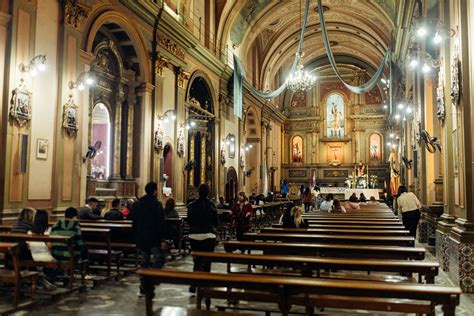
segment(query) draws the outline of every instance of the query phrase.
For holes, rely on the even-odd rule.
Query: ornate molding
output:
[[[163,36],[159,36],[159,43],[163,45],[165,49],[175,56],[183,60],[185,59],[185,54],[184,50],[180,48],[177,44],[173,43],[170,39]]]
[[[63,0],[64,14],[64,23],[76,29],[81,29],[85,20],[88,16],[88,12],[89,8],[87,6],[77,3],[80,1],[74,0]]]
[[[68,136],[72,137],[76,137],[78,129],[78,107],[74,102],[73,97],[74,96],[70,95],[67,102],[64,104],[63,109],[63,122],[62,126],[64,131]]]
[[[156,62],[155,69],[155,74],[161,77],[164,77],[164,68],[167,68],[169,65],[169,60],[160,55],[157,60]]]
[[[32,112],[32,94],[25,86],[23,79],[21,79],[19,86],[12,91],[12,96],[10,102],[10,109],[9,113],[12,120],[17,122],[20,127],[24,126],[28,126],[31,120]]]
[[[451,99],[452,103],[454,106],[458,106],[460,101],[461,90],[460,81],[460,73],[459,68],[460,64],[459,59],[458,53],[459,54],[457,45],[456,47],[455,45],[454,51],[454,55],[451,64]]]
[[[444,85],[443,78],[441,70],[438,74],[438,85],[436,90],[437,94],[437,116],[439,121],[443,124],[444,124],[445,118],[445,100]]]
[[[186,72],[180,68],[177,74],[177,83],[179,88],[185,89],[187,85],[187,83],[190,77],[190,73]]]

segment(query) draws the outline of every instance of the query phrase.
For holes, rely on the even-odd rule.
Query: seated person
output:
[[[126,206],[125,208],[121,210],[122,214],[124,215],[124,219],[127,220],[132,220],[133,216],[133,208],[136,202],[136,200],[134,199],[128,199],[126,202],[125,206]]]
[[[109,220],[122,220],[125,218],[124,217],[120,210],[120,206],[121,204],[120,199],[116,198],[112,201],[111,209],[105,213],[104,218],[104,219]]]
[[[285,211],[281,216],[279,222],[279,224],[282,224],[283,226],[288,225],[288,221],[290,220],[291,215],[291,211],[294,206],[293,202],[292,202],[290,203],[289,203]]]
[[[350,196],[349,201],[352,202],[357,203],[358,201],[358,199],[355,192]]]
[[[313,201],[313,207],[315,210],[319,210],[321,204],[324,200],[321,194],[318,194],[316,198]]]
[[[344,207],[338,199],[334,199],[333,204],[330,211],[328,212],[335,213],[346,213],[346,209]]]
[[[287,223],[283,223],[283,227],[286,228],[308,228],[309,225],[307,221],[303,218],[302,213],[303,215],[303,208],[298,206],[296,206],[291,209],[291,214],[290,218],[285,222]]]
[[[325,200],[321,203],[320,207],[320,211],[323,212],[329,212],[333,204],[333,194],[329,193],[326,197]]]
[[[367,200],[364,194],[362,193],[360,193],[359,200],[361,203],[365,203]]]
[[[219,199],[219,201],[216,206],[217,209],[228,209],[229,207],[229,206],[225,204],[225,200],[223,196],[220,196]]]
[[[175,245],[175,249],[179,247],[178,242],[179,229],[176,222],[165,221],[164,232],[164,238],[167,240],[172,240],[174,245]],[[179,219],[179,215],[175,208],[175,202],[173,198],[170,198],[166,201],[164,210],[165,214],[165,219]]]
[[[52,226],[50,235],[73,236],[74,252],[74,257],[77,263],[82,260],[87,259],[87,250],[82,240],[80,224],[77,220],[78,212],[75,208],[69,207],[65,212],[65,220],[59,220],[56,224]],[[54,258],[59,261],[69,261],[70,257],[70,254],[67,247],[64,243],[59,243],[54,245],[53,243],[51,253]]]
[[[268,192],[268,194],[266,198],[265,197],[265,202],[273,202],[274,200],[273,192]]]
[[[368,202],[366,203],[369,205],[379,205],[379,203],[374,196],[371,196]]]
[[[57,261],[51,255],[50,245],[44,242],[38,241],[28,241],[27,243],[33,259],[36,262],[53,262]],[[37,210],[35,216],[32,230],[29,231],[28,234],[42,235],[49,235],[50,231],[48,227],[48,223],[49,217],[48,212],[44,210]],[[41,269],[41,266],[40,268],[44,274],[40,274],[40,282],[46,290],[55,290],[56,286],[51,282],[54,282],[56,274],[54,269],[46,268]]]
[[[179,215],[175,208],[175,202],[173,198],[170,198],[166,201],[164,210],[165,214],[165,218],[179,218]]]
[[[16,223],[12,226],[11,231],[13,233],[20,233],[25,234],[33,229],[33,222],[35,215],[35,209],[31,208],[23,208],[18,218]],[[23,241],[19,241],[19,260],[31,260],[32,258],[31,253],[28,248],[26,243]]]
[[[103,219],[100,215],[100,211],[98,207],[99,202],[96,198],[92,197],[91,197],[86,200],[86,205],[79,210],[77,217],[78,219],[89,220],[94,220]]]

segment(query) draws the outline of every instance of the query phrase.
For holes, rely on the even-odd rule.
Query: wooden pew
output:
[[[336,229],[355,230],[362,229],[369,230],[373,229],[374,230],[402,230],[406,228],[403,226],[399,226],[371,225],[347,225],[343,223],[338,223],[340,224],[327,225],[329,224],[310,224],[309,229]],[[282,228],[282,224],[273,224],[272,227],[275,228]]]
[[[298,243],[318,243],[341,244],[368,245],[385,245],[407,247],[413,247],[415,242],[414,238],[410,236],[378,236],[356,235],[342,235],[320,234],[319,235],[313,234],[300,234],[278,233],[247,233],[243,235],[244,240],[253,241],[293,242]]]
[[[404,227],[402,223],[401,222],[379,221],[354,220],[343,220],[339,219],[335,220],[330,220],[323,219],[319,220],[308,220],[309,225],[311,226],[316,224],[317,225],[325,225],[329,226],[336,225],[355,225],[376,226],[385,226],[400,227]]]
[[[215,262],[224,263],[228,264],[227,273],[231,272],[231,264],[253,265],[269,267],[290,268],[292,272],[299,271],[300,276],[309,277],[314,276],[315,272],[317,277],[321,277],[320,270],[344,270],[353,271],[384,272],[418,274],[418,282],[422,284],[423,280],[428,284],[434,284],[435,277],[439,274],[439,264],[434,262],[366,259],[357,259],[351,258],[347,259],[335,258],[317,258],[279,255],[262,255],[231,253],[203,252],[192,252],[192,256]],[[269,268],[268,272],[272,273],[275,271]]]
[[[153,315],[153,308],[154,286],[160,284],[177,284],[197,286],[197,309],[201,308],[202,299],[206,299],[206,306],[210,307],[210,298],[241,300],[276,303],[283,315],[288,315],[292,305],[300,305],[308,308],[317,307],[333,307],[347,309],[357,309],[391,311],[397,312],[434,313],[434,307],[441,304],[444,315],[454,315],[456,307],[459,303],[461,290],[457,287],[430,286],[414,284],[393,284],[382,282],[339,280],[280,276],[276,278],[272,276],[237,274],[224,274],[200,272],[190,272],[155,269],[138,269],[137,274],[143,279],[145,290],[147,316]]]
[[[13,307],[6,310],[0,310],[0,315],[12,313],[18,310],[30,307],[34,304],[34,297],[36,290],[36,286],[39,273],[31,271],[21,271],[21,264],[19,258],[19,247],[17,243],[10,243],[0,242],[0,252],[6,256],[8,264],[12,264],[12,269],[4,268],[0,268],[0,283],[14,285],[13,298]],[[31,286],[32,300],[29,300],[20,304],[21,288],[22,284],[26,282],[31,282]]]
[[[85,269],[87,264],[87,260],[76,262],[74,254],[74,247],[72,237],[55,235],[34,235],[14,233],[0,233],[0,241],[14,242],[18,242],[22,241],[26,242],[31,241],[38,241],[48,243],[62,243],[67,246],[70,256],[69,261],[36,262],[32,260],[22,260],[21,265],[28,267],[43,267],[66,270],[68,271],[68,287],[71,291],[78,290],[82,290],[84,286]],[[74,282],[75,280],[74,271],[78,269],[82,277],[80,286],[74,287]]]
[[[364,235],[387,236],[409,236],[409,230],[393,229],[386,230],[366,229],[355,229],[333,228],[311,228],[307,229],[285,228],[263,228],[259,230],[262,233],[279,233],[302,234],[314,234],[349,235]]]
[[[226,252],[241,251],[247,251],[249,254],[252,251],[261,251],[265,254],[293,255],[319,257],[360,258],[383,259],[406,260],[423,260],[425,257],[425,249],[416,247],[377,246],[369,245],[363,245],[323,244],[287,243],[273,243],[244,241],[223,241],[222,243]]]
[[[338,213],[315,214],[310,214],[306,213],[307,214],[303,214],[303,218],[308,219],[335,218],[342,218],[359,219],[357,218],[366,219],[388,220],[399,220],[397,216],[391,215],[386,215],[374,214],[366,213],[362,214]]]
[[[160,308],[157,312],[154,313],[155,316],[171,316],[169,315],[176,316],[257,316],[254,314],[244,313],[238,313],[218,311],[199,310],[193,309],[188,309],[180,307],[169,306],[165,306]]]

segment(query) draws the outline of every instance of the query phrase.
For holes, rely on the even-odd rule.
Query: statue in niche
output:
[[[300,136],[296,136],[293,138],[292,151],[292,162],[303,162],[302,152],[303,146],[303,141],[301,137]]]
[[[328,97],[326,102],[327,106],[327,133],[328,137],[339,138],[344,136],[344,101],[342,96],[337,93],[333,93]]]
[[[364,176],[365,174],[365,168],[366,170],[365,164],[360,161],[357,167],[357,176],[360,177]]]
[[[374,133],[372,134],[371,134],[369,138],[370,152],[370,161],[380,161],[381,159],[380,148],[381,150],[381,138],[379,134]]]

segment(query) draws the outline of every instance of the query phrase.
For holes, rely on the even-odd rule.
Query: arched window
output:
[[[164,147],[163,154],[163,163],[164,161],[163,175],[166,175],[166,187],[172,187],[173,185],[173,150],[171,145],[167,143]]]
[[[344,99],[342,95],[338,93],[332,93],[327,97],[326,104],[327,131],[327,137],[336,138],[340,138],[344,137],[344,122],[345,117],[344,104]]]
[[[91,134],[92,144],[96,144],[97,142],[101,142],[101,145],[96,156],[92,162],[92,174],[95,179],[107,179],[110,175],[110,135],[111,123],[109,111],[105,104],[101,103],[97,103],[94,108],[92,114],[92,136]]]
[[[303,140],[301,136],[294,136],[292,140],[291,157],[291,161],[294,162],[299,162],[299,163],[303,162]]]

